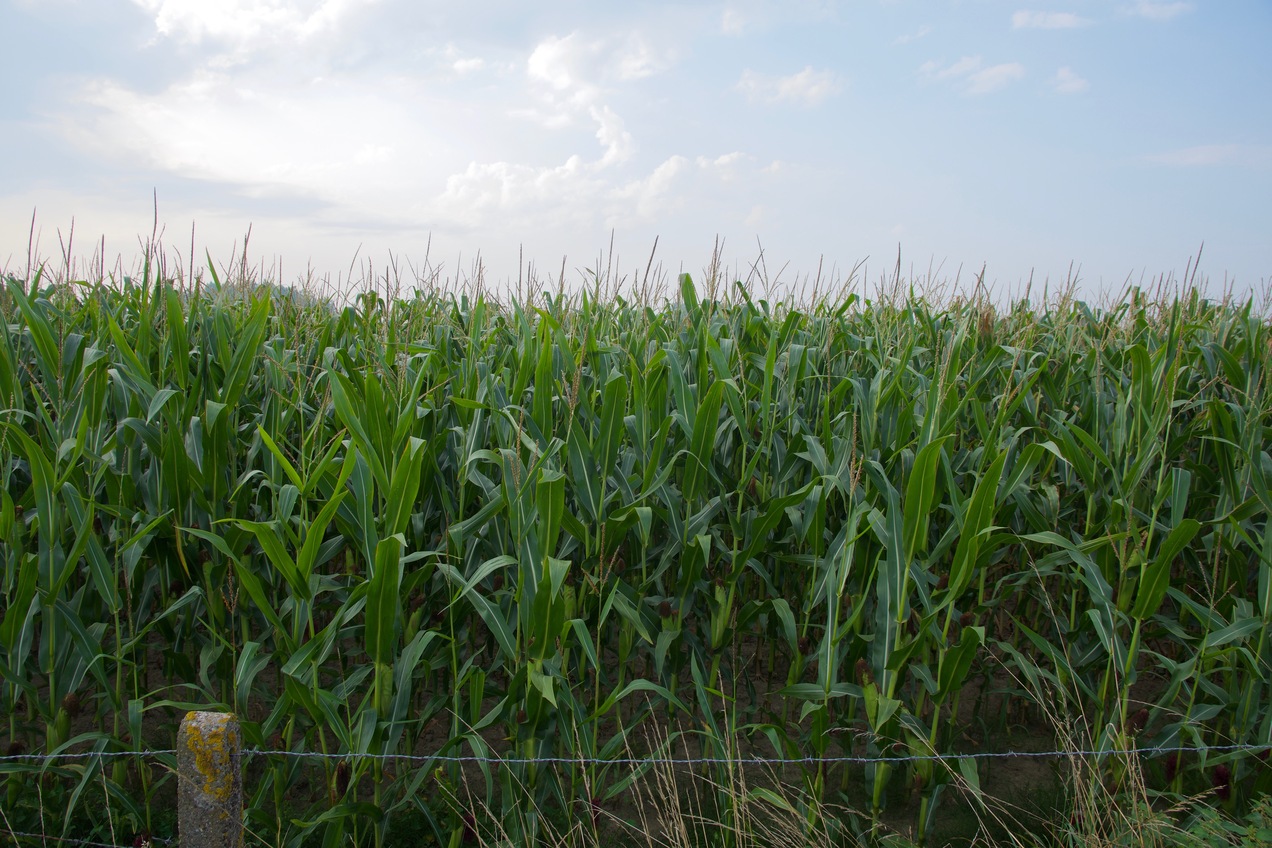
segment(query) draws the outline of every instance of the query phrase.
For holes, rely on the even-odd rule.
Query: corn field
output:
[[[451,798],[465,785],[530,842],[552,809],[597,829],[596,810],[620,805],[634,774],[607,761],[652,753],[791,759],[812,828],[818,800],[851,799],[872,827],[901,803],[914,805],[918,838],[932,834],[951,797],[974,802],[987,763],[956,755],[1010,747],[1013,729],[1057,719],[1095,750],[1272,743],[1272,421],[1272,330],[1251,303],[1211,302],[1190,291],[1162,301],[1137,291],[1102,309],[1072,299],[997,308],[981,297],[933,305],[917,297],[769,304],[737,284],[721,298],[701,297],[688,275],[661,303],[584,293],[509,300],[437,293],[390,299],[369,290],[347,308],[266,288],[179,285],[148,272],[140,279],[70,287],[8,277],[0,294],[0,713],[8,754],[169,749],[187,708],[235,711],[249,747],[344,756],[309,760],[262,755],[250,762],[248,829],[268,845],[383,845],[408,817],[438,844],[462,845],[474,822]],[[41,812],[65,832],[155,831],[172,804],[174,776],[165,757],[0,762],[0,799],[15,827]],[[1266,753],[1239,749],[1147,757],[1144,771],[1155,792],[1203,792],[1234,809],[1272,788]],[[397,764],[379,754],[503,757],[512,762]]]

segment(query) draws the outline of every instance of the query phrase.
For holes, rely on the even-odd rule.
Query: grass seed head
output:
[[[1230,798],[1231,792],[1231,781],[1232,777],[1230,767],[1226,764],[1221,763],[1215,767],[1212,777],[1212,783],[1214,787],[1216,795],[1221,801],[1226,801]]]

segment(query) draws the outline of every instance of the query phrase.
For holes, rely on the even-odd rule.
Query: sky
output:
[[[1211,291],[1262,292],[1272,281],[1272,8],[1268,0],[1011,0],[727,0],[723,2],[451,2],[416,0],[0,0],[0,268],[22,275],[33,255],[56,268],[75,256],[80,277],[94,252],[127,269],[156,228],[172,267],[233,264],[250,229],[247,259],[287,283],[306,277],[339,284],[374,273],[470,280],[479,268],[488,287],[531,278],[577,285],[599,273],[635,281],[650,266],[702,275],[716,254],[727,275],[763,285],[882,284],[900,264],[902,278],[966,290],[979,274],[995,292],[1054,290],[1073,280],[1088,299],[1115,296],[1127,285],[1191,278]]]

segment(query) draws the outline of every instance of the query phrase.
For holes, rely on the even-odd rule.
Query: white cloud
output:
[[[159,35],[197,44],[207,40],[223,42],[238,50],[289,41],[302,41],[321,33],[333,31],[352,10],[368,0],[216,0],[132,0],[135,4],[153,16],[155,28]]]
[[[750,156],[738,150],[713,157],[699,156],[692,161],[682,155],[673,155],[661,163],[649,174],[610,191],[607,198],[607,226],[622,226],[640,222],[664,220],[689,202],[706,194],[716,194],[722,185],[736,182],[746,184],[748,196],[754,190],[754,181],[745,179],[757,173]]]
[[[932,27],[927,25],[923,25],[916,32],[904,34],[894,40],[893,45],[898,46],[907,44],[916,41],[925,37],[932,32]]]
[[[468,228],[485,228],[494,220],[515,226],[594,227],[599,209],[605,226],[622,228],[666,218],[703,190],[703,179],[717,185],[732,180],[749,158],[737,152],[714,157],[689,158],[678,154],[670,156],[643,175],[627,179],[611,178],[601,163],[587,162],[575,155],[559,166],[534,167],[503,161],[488,163],[472,163],[463,171],[449,177],[436,205],[459,218]]]
[[[794,74],[780,77],[770,77],[748,69],[744,71],[736,87],[751,99],[771,103],[788,102],[811,106],[816,105],[841,89],[842,83],[836,74],[829,70],[816,70],[811,65]]]
[[[454,60],[451,65],[452,70],[457,74],[462,75],[478,71],[485,67],[485,61],[479,57],[467,57]]]
[[[1067,66],[1058,69],[1051,82],[1055,91],[1062,94],[1076,94],[1087,90],[1089,86],[1088,81],[1080,76]]]
[[[1021,78],[1025,75],[1024,66],[1018,63],[1004,63],[980,70],[968,76],[968,83],[967,92],[971,94],[986,94],[1002,89],[1012,82]]]
[[[295,204],[299,217],[314,222],[378,222],[379,230],[421,228],[445,233],[480,231],[590,232],[600,224],[643,223],[695,196],[694,191],[744,178],[753,165],[739,152],[697,158],[676,154],[646,164],[636,163],[637,142],[611,98],[615,89],[657,71],[667,59],[632,36],[608,40],[573,35],[541,41],[498,93],[474,105],[469,89],[449,96],[442,84],[462,74],[495,66],[449,45],[421,52],[428,68],[426,76],[399,74],[368,79],[336,73],[299,77],[266,62],[204,68],[157,92],[102,79],[84,88],[80,113],[58,125],[65,137],[100,156],[215,185],[232,194]],[[519,115],[506,106],[525,103],[554,133],[518,133]],[[352,115],[376,128],[373,134],[328,131]],[[576,131],[587,127],[595,141]]]
[[[660,73],[670,67],[674,60],[670,52],[654,49],[643,36],[635,33],[622,40],[600,36],[590,38],[577,31],[564,36],[551,36],[540,41],[532,50],[526,64],[526,72],[531,79],[547,85],[549,89],[565,98],[565,102],[576,108],[585,108],[595,104],[603,96],[607,84],[643,79]]]
[[[750,157],[739,151],[735,151],[712,158],[701,156],[696,158],[695,163],[699,169],[713,174],[723,181],[728,182],[733,180],[737,177],[739,167],[749,161]]]
[[[446,179],[444,190],[438,198],[438,204],[452,220],[464,226],[478,228],[496,216],[504,220],[509,213],[525,216],[538,209],[557,216],[585,208],[603,189],[603,183],[578,155],[573,155],[559,166],[539,167],[503,161],[483,163],[471,162],[464,171],[452,175]]]
[[[612,223],[654,219],[678,205],[676,198],[672,196],[675,182],[689,169],[689,162],[684,156],[674,155],[660,164],[646,177],[632,181],[613,191],[608,203],[610,207],[609,220]]]
[[[920,74],[931,79],[941,80],[956,77],[960,77],[970,73],[981,67],[983,59],[979,56],[963,57],[949,66],[942,68],[937,62],[931,61],[925,63],[920,68]]]
[[[740,35],[745,31],[748,22],[743,13],[734,8],[726,8],[722,14],[720,26],[721,30],[724,34],[735,36]]]
[[[349,206],[382,207],[384,196],[413,202],[430,177],[427,159],[446,156],[446,144],[435,135],[417,112],[403,109],[401,104],[419,100],[411,80],[382,81],[375,90],[339,81],[317,81],[304,86],[227,72],[204,70],[181,82],[153,93],[135,91],[112,81],[98,81],[88,86],[81,96],[93,112],[60,127],[72,142],[110,157],[132,160],[166,172],[232,186],[258,195],[299,194]],[[345,116],[357,114],[377,131],[371,140],[364,134],[323,131]]]
[[[588,66],[593,64],[602,53],[604,42],[598,39],[587,42],[578,31],[564,37],[552,36],[538,43],[528,57],[526,68],[529,77],[547,84],[552,90],[565,94],[576,103],[585,104],[595,98],[600,91],[593,74],[588,73]]]
[[[631,155],[634,149],[634,144],[631,134],[626,130],[623,119],[607,106],[591,110],[591,114],[597,124],[596,137],[605,150],[598,165],[605,166],[626,161]]]
[[[1026,28],[1057,29],[1075,28],[1089,25],[1092,21],[1072,13],[1033,11],[1016,11],[1012,17],[1012,26],[1017,29]]]
[[[672,58],[667,52],[655,50],[641,35],[637,34],[629,37],[624,45],[618,52],[616,64],[616,75],[620,80],[627,81],[646,78],[662,72],[670,66]]]
[[[1178,167],[1203,167],[1229,165],[1252,167],[1272,167],[1272,146],[1229,144],[1202,145],[1179,149],[1146,156],[1145,160],[1153,164]]]
[[[970,56],[961,58],[948,66],[942,67],[939,63],[932,61],[924,63],[919,69],[920,77],[933,81],[954,80],[964,93],[976,95],[991,93],[999,90],[1025,75],[1025,69],[1022,64],[1013,62],[984,67],[981,56]]]
[[[1137,0],[1128,10],[1131,14],[1151,20],[1160,21],[1169,20],[1192,9],[1192,3],[1179,1],[1175,2],[1167,2],[1163,0]]]
[[[421,51],[419,55],[428,59],[433,63],[442,79],[452,79],[472,75],[491,67],[485,58],[468,54],[453,43],[447,43],[441,48],[431,48]]]
[[[654,49],[640,34],[633,34],[622,40],[599,37],[589,38],[577,31],[563,37],[553,36],[540,41],[531,52],[526,63],[526,77],[539,88],[538,94],[543,102],[539,108],[521,108],[513,111],[514,116],[530,118],[551,129],[563,129],[585,118],[596,126],[596,136],[605,151],[598,164],[602,167],[626,161],[634,150],[634,142],[620,115],[605,102],[613,85],[643,79],[665,70],[673,62],[670,53]]]

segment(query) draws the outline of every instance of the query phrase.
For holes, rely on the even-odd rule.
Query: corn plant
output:
[[[998,308],[982,296],[940,304],[889,295],[769,303],[742,284],[703,293],[686,274],[671,297],[551,293],[503,301],[477,291],[390,298],[370,288],[345,305],[218,274],[173,281],[155,261],[139,277],[78,284],[7,278],[0,301],[0,700],[11,750],[40,753],[170,748],[183,709],[234,710],[252,747],[255,754],[247,822],[269,844],[393,844],[402,821],[422,821],[438,842],[458,846],[473,827],[464,810],[437,800],[472,792],[522,841],[535,841],[572,816],[602,839],[604,809],[620,808],[638,776],[611,761],[655,751],[719,760],[757,755],[800,760],[809,834],[843,826],[819,820],[836,801],[867,809],[867,831],[906,807],[922,839],[939,837],[941,800],[955,783],[977,800],[991,777],[971,749],[1012,747],[1014,727],[1058,717],[1100,751],[1140,745],[1202,749],[1148,759],[1154,792],[1212,791],[1235,808],[1272,783],[1258,750],[1207,748],[1272,742],[1272,522],[1268,324],[1251,303],[1208,302],[1192,291],[1154,302],[1138,291],[1103,309],[1070,299]],[[162,829],[174,789],[164,759],[127,757],[45,764],[4,761],[6,809],[36,816],[23,789],[45,774],[66,833]],[[742,818],[733,763],[703,764],[720,817]]]

